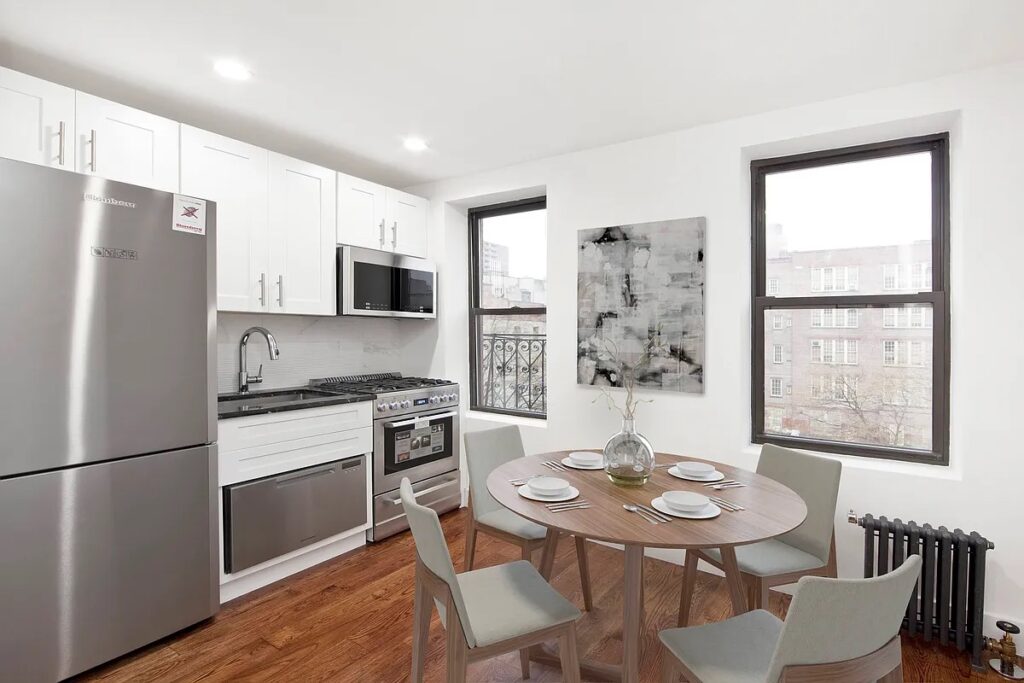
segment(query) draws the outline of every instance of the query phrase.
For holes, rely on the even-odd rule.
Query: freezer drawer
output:
[[[206,446],[27,476],[0,481],[0,681],[26,682],[62,680],[168,635],[215,614],[219,604],[216,567],[215,480],[215,446]]]
[[[457,469],[441,475],[413,483],[414,496],[419,503],[432,509],[439,514],[459,508],[461,504],[461,473]],[[403,508],[399,490],[394,490],[374,497],[374,523],[368,534],[369,541],[379,541],[410,528]]]
[[[236,572],[366,523],[367,519],[367,489],[365,456],[359,456],[239,484],[224,488],[225,573]]]

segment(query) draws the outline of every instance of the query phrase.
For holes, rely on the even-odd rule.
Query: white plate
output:
[[[721,509],[715,504],[709,502],[705,509],[695,512],[681,512],[670,507],[659,497],[651,501],[651,506],[656,510],[664,514],[679,518],[690,519],[709,519],[717,517],[721,514]]]
[[[587,466],[587,462],[594,463],[603,463],[603,454],[590,451],[577,451],[569,454],[568,458],[578,465]],[[573,460],[573,456],[584,456],[578,460]]]
[[[687,475],[684,475],[675,470],[675,467],[671,467],[666,470],[670,476],[684,480],[702,482],[707,483],[720,481],[725,478],[724,473],[718,471],[717,470],[713,476],[705,478],[692,477]]]
[[[662,493],[661,498],[668,506],[674,510],[682,512],[693,512],[705,509],[708,503],[711,502],[708,497],[699,493],[692,491],[685,491],[673,490]]]
[[[525,486],[521,486],[517,488],[517,493],[522,497],[531,500],[550,503],[555,502],[562,502],[572,500],[579,496],[580,492],[574,487],[570,486],[569,491],[558,496],[537,496]]]
[[[529,478],[524,485],[534,494],[541,497],[556,497],[562,495],[567,492],[570,485],[570,482],[562,478],[553,476],[544,475]]]
[[[599,470],[603,469],[603,464],[599,464],[595,466],[585,466],[574,464],[572,460],[568,457],[562,459],[562,464],[566,466],[574,469],[585,470]]]
[[[694,461],[688,461],[684,460],[676,463],[675,468],[679,473],[695,477],[705,477],[713,475],[716,470],[714,466],[709,463]]]

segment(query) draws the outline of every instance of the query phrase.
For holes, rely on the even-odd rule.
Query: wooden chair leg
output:
[[[662,683],[678,683],[682,671],[677,660],[673,654],[663,647],[662,650]]]
[[[468,571],[472,570],[473,566],[475,551],[477,532],[475,521],[472,515],[472,510],[470,509],[468,516],[465,545],[464,571]]]
[[[688,625],[689,617],[694,591],[697,573],[698,556],[695,552],[688,550],[685,553],[683,578],[681,591],[679,611],[677,623],[679,627],[684,627]],[[666,653],[666,655],[670,660],[674,658]]]
[[[586,544],[586,539],[582,537],[575,537],[576,551],[585,610],[588,611],[593,611],[593,605],[590,576],[588,558]]]
[[[520,650],[519,650],[522,679],[526,680],[530,679],[530,665],[529,648],[525,648]]]
[[[429,631],[432,608],[432,600],[421,579],[417,577],[415,582],[414,603],[414,613],[412,655],[413,660],[411,678],[412,683],[422,683],[423,679],[426,653],[429,636]]]
[[[560,660],[563,678],[566,683],[579,683],[581,679],[579,658],[578,653],[576,636],[575,623],[571,621],[567,626],[563,634],[559,638],[559,648]]]
[[[446,601],[446,629],[447,683],[466,683],[468,660],[468,648],[456,606],[449,592]]]
[[[904,681],[902,669],[902,664],[899,664],[896,668],[878,680],[878,683],[903,683]]]
[[[833,531],[827,564],[826,565],[826,577],[836,578],[838,577],[837,568],[836,543],[835,532]]]
[[[524,542],[521,546],[521,559],[526,560],[524,561],[532,562],[532,548],[528,542]]]

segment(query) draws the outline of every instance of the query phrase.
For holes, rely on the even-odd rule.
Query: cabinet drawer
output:
[[[323,436],[353,429],[372,427],[371,402],[362,402],[245,417],[222,420],[218,423],[218,441],[221,453],[250,448],[272,446],[310,437]]]
[[[366,458],[359,456],[224,488],[225,573],[236,572],[364,524],[367,520]]]

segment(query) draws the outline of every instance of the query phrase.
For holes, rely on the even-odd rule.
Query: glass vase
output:
[[[603,451],[604,461],[604,469],[609,479],[615,484],[625,486],[641,486],[647,482],[654,469],[655,460],[653,449],[649,441],[635,430],[634,419],[623,419],[621,431],[611,437],[606,444]]]

